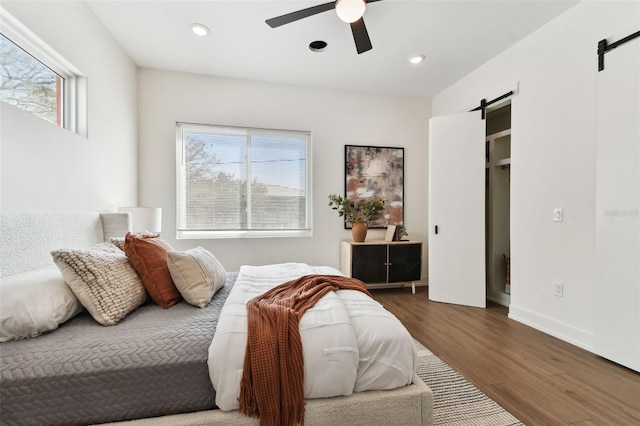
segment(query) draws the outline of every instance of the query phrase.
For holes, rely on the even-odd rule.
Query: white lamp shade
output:
[[[162,208],[146,207],[119,207],[117,211],[125,213],[130,213],[132,218],[132,232],[143,232],[160,233],[161,231],[162,215]]]
[[[366,6],[364,0],[337,0],[335,8],[337,14],[339,18],[343,21],[347,23],[352,23],[356,21],[362,17],[365,11]]]

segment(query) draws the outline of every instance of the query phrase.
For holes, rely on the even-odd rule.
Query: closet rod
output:
[[[480,106],[476,107],[469,112],[474,111],[481,110],[482,112],[482,119],[485,119],[486,115],[486,108],[489,106],[514,94],[514,91],[509,91],[509,92],[502,95],[490,101],[486,101],[486,99],[482,99],[480,102]]]
[[[598,51],[598,71],[604,70],[604,55],[610,51],[625,43],[634,39],[640,37],[640,30],[616,42],[608,44],[605,38],[598,43],[597,53]]]

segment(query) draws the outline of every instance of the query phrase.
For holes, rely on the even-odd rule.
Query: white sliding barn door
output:
[[[640,372],[640,128],[639,124],[640,110],[640,40],[633,40],[605,55],[605,69],[597,74],[597,136],[596,177],[596,249],[594,299],[594,353]]]
[[[485,239],[485,121],[481,119],[481,111],[467,113],[431,118],[429,128],[429,231],[428,242],[429,300],[486,308]]]

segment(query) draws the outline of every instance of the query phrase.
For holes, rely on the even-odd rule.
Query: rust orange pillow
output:
[[[171,246],[156,235],[137,235],[130,233],[126,233],[124,245],[124,252],[127,257],[140,277],[145,288],[153,300],[160,306],[165,309],[177,303],[181,300],[181,296],[172,279],[167,263],[167,250],[173,250]]]

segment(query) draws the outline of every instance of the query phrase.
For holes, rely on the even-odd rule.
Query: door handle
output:
[[[437,236],[438,232],[438,227],[439,226],[435,225],[435,233]]]

